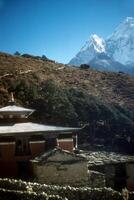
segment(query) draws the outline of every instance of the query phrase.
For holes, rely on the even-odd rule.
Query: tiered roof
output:
[[[81,130],[81,128],[64,127],[56,126],[52,126],[40,124],[29,122],[25,123],[21,123],[7,124],[0,126],[0,136],[3,135],[14,135],[23,133],[23,134],[25,133],[30,135],[32,132],[32,134],[34,133],[38,134],[36,133],[51,133],[56,132],[54,133],[60,132],[64,133],[75,132],[79,130]]]
[[[24,122],[24,121],[20,123],[15,122],[14,119],[19,117],[22,118],[26,118],[34,112],[36,110],[26,108],[24,107],[16,106],[15,103],[13,94],[10,103],[10,105],[2,108],[0,108],[0,118],[4,118],[2,120],[5,118],[9,118],[8,123],[2,121],[2,122],[0,125],[0,136],[6,135],[5,136],[22,134],[21,133],[25,134],[26,133],[27,135],[34,134],[43,133],[66,132],[64,133],[74,132],[80,130],[81,130],[81,128],[63,127],[56,126],[52,126],[41,124],[34,123],[30,122]],[[9,119],[12,118],[12,120]]]
[[[5,114],[3,115],[7,114],[5,115],[10,114],[8,115],[12,114],[10,115],[18,114],[27,115],[25,116],[29,115],[28,116],[34,112],[36,110],[25,108],[26,107],[22,107],[14,105],[10,105],[5,107],[0,108],[0,114]]]
[[[4,107],[0,108],[0,118],[8,117],[11,118],[10,116],[12,116],[12,118],[16,118],[16,116],[22,118],[22,117],[26,118],[34,112],[34,111],[33,109],[29,109],[24,107],[16,106],[15,103],[14,97],[12,92],[11,95],[11,100],[9,102],[9,106]]]

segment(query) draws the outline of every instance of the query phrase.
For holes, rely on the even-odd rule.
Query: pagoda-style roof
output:
[[[0,118],[6,118],[4,117],[9,118],[17,118],[15,117],[19,118],[17,117],[22,118],[26,118],[34,112],[34,110],[33,109],[29,109],[24,107],[17,106],[15,103],[15,101],[14,96],[12,91],[11,93],[11,98],[9,102],[9,105],[4,107],[0,108]]]
[[[35,111],[33,109],[29,109],[27,108],[14,105],[10,105],[5,107],[0,108],[0,112],[30,112],[31,113]]]
[[[16,116],[21,115],[28,116],[32,114],[34,111],[33,109],[29,109],[27,108],[14,105],[10,105],[5,107],[0,108],[0,115],[18,115]]]
[[[54,133],[54,132],[56,133],[61,132],[66,133],[80,131],[81,129],[82,128],[65,127],[56,126],[52,126],[40,124],[29,122],[25,123],[20,123],[8,124],[0,125],[0,136],[1,136],[17,135],[20,136],[22,132],[23,136],[24,134],[28,136],[28,135],[44,133]]]
[[[30,135],[44,133],[49,133],[49,135],[54,132],[56,133],[60,132],[67,133],[74,132],[82,129],[80,128],[64,127],[56,126],[52,126],[41,124],[36,123],[28,122],[21,121],[22,120],[16,122],[16,120],[14,119],[23,118],[21,119],[26,118],[34,112],[36,110],[26,108],[24,107],[16,106],[15,103],[14,98],[12,93],[11,98],[10,105],[5,107],[0,108],[0,116],[1,120],[0,129],[0,136],[13,136],[11,135],[21,136],[21,134],[26,135]]]

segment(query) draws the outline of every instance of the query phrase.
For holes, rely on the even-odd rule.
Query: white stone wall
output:
[[[83,161],[82,161],[71,164],[52,163],[48,163],[43,165],[39,165],[35,163],[33,165],[33,169],[35,177],[37,178],[40,183],[52,184],[65,185],[69,184],[70,185],[83,185],[87,184],[88,180],[87,167],[87,162]]]

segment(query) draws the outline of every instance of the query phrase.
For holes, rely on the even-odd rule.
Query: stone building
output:
[[[121,191],[123,188],[127,188],[128,190],[133,191],[134,189],[134,156],[127,155],[123,155],[118,153],[108,152],[90,152],[90,155],[88,152],[86,156],[88,160],[88,167],[89,171],[96,171],[104,175],[106,188],[107,187],[110,187],[117,190]],[[97,182],[97,183],[96,182],[92,184],[98,184],[98,178],[96,178]]]
[[[33,109],[29,109],[15,105],[15,102],[13,96],[8,106],[0,108],[0,177],[14,177],[27,178],[32,175],[32,170],[30,160],[49,149],[53,148],[58,145],[66,150],[73,151],[77,145],[75,144],[77,132],[81,130],[80,128],[61,127],[55,126],[50,126],[42,124],[34,123],[30,121],[29,117],[34,111]]]
[[[31,161],[32,163],[33,168],[34,176],[40,183],[51,184],[65,185],[78,186],[87,185],[88,183],[88,172],[87,159],[84,157],[68,151],[63,150],[60,148],[55,148],[51,150],[42,154]]]

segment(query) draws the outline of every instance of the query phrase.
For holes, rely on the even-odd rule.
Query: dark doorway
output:
[[[18,162],[17,163],[18,177],[19,178],[24,179],[22,180],[27,180],[30,176],[30,168],[29,164],[30,166],[29,161],[20,161]]]
[[[16,146],[15,155],[20,156],[29,155],[32,153],[30,152],[29,139],[26,137],[22,137],[24,138],[19,137],[21,138],[17,138],[16,141]]]
[[[126,165],[124,164],[117,164],[115,167],[115,178],[114,185],[114,189],[120,191],[127,186],[127,181],[125,180],[127,180]]]

